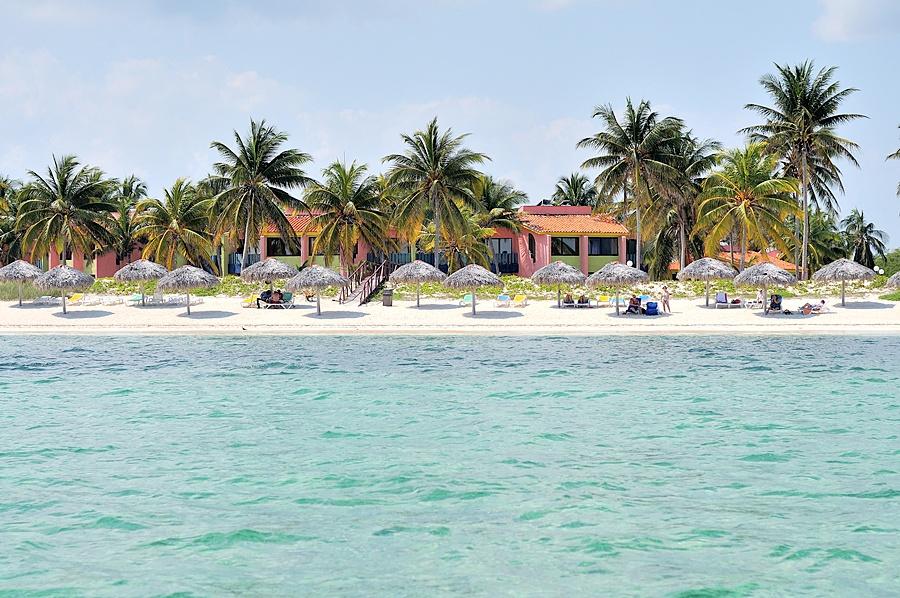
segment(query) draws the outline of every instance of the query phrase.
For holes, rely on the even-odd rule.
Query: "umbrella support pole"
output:
[[[705,284],[706,290],[705,302],[707,309],[709,306],[709,300],[710,284],[708,278],[706,281],[706,286]]]
[[[474,290],[473,289],[472,296],[472,315],[475,316],[476,314],[476,294]]]
[[[841,283],[841,303],[842,307],[845,306],[845,291],[846,281],[842,280]]]
[[[22,307],[23,303],[23,283],[19,281],[18,288],[18,297],[19,301],[18,303],[19,307]]]
[[[316,303],[317,315],[319,316],[321,315],[320,298],[320,291],[318,288],[316,291]]]
[[[146,307],[145,298],[144,285],[140,284],[141,299],[141,303],[142,307]]]
[[[189,291],[186,295],[187,305],[187,315],[189,315],[191,314],[190,307],[190,295]]]
[[[764,285],[763,288],[764,293],[763,296],[764,311],[764,315],[767,315],[769,310],[769,299],[767,290],[767,286]]]
[[[618,316],[620,315],[619,302],[619,291],[617,287],[615,294],[616,310],[616,315]]]
[[[561,287],[562,286],[558,285],[557,291],[557,296],[558,308],[561,308]]]
[[[421,283],[417,283],[416,304],[417,308],[420,307],[420,293]]]
[[[67,312],[66,305],[66,296],[64,292],[61,292],[60,294],[62,302],[62,308],[64,316]]]

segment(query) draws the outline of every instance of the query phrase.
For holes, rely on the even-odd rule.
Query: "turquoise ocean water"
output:
[[[295,595],[382,596],[462,595],[725,596],[898,596],[900,580],[900,337],[563,337],[551,338],[447,337],[39,337],[0,337],[0,596]]]

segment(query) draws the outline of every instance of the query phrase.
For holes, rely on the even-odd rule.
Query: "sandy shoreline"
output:
[[[477,316],[473,318],[468,309],[445,299],[428,299],[418,310],[413,302],[397,301],[391,308],[374,302],[363,306],[324,301],[322,317],[316,316],[313,304],[303,303],[290,310],[262,310],[242,308],[238,298],[224,297],[205,298],[203,304],[192,307],[192,316],[186,315],[184,306],[147,307],[143,308],[124,305],[72,306],[65,317],[58,305],[43,306],[0,304],[0,334],[111,334],[322,335],[384,334],[395,335],[562,335],[795,334],[900,334],[900,304],[879,300],[876,295],[850,298],[846,307],[841,307],[835,298],[828,299],[829,313],[813,316],[762,315],[762,311],[739,308],[705,308],[702,299],[679,299],[672,302],[673,314],[657,317],[635,316],[616,316],[612,308],[576,309],[558,309],[554,301],[538,300],[523,308],[499,308],[488,300],[479,300]],[[795,309],[810,298],[785,299],[785,308]]]

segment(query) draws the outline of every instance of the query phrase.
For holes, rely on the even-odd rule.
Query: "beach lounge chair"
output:
[[[611,300],[609,296],[598,296],[596,302],[596,307],[606,307],[610,306],[610,302]]]
[[[506,294],[501,294],[496,297],[495,302],[495,307],[510,307],[512,301],[510,296]]]
[[[124,301],[122,297],[114,296],[108,296],[101,299],[102,305],[111,306],[120,304]]]
[[[458,302],[459,306],[464,306],[471,305],[472,301],[472,295],[470,292],[469,294],[465,294]]]
[[[658,306],[658,302],[650,301],[646,303],[645,315],[653,316],[659,315]]]
[[[729,300],[727,293],[723,292],[716,292],[715,305],[717,309],[721,307],[729,308],[736,307],[743,307],[743,301],[740,299]]]
[[[67,303],[70,305],[81,305],[84,299],[84,295],[81,293],[76,293],[67,299]]]
[[[244,308],[248,308],[255,307],[256,299],[257,298],[250,296],[252,297],[246,297],[242,299],[241,306]]]
[[[585,297],[579,297],[575,304],[577,308],[592,308],[594,307],[591,303],[589,298]]]
[[[278,303],[271,303],[267,301],[261,301],[260,304],[263,308],[270,309],[270,308],[281,309],[290,309],[294,306],[294,302],[293,293],[287,292],[282,293],[282,302]]]
[[[528,300],[526,295],[522,294],[517,294],[513,300],[513,305],[516,307],[523,307],[528,305]]]

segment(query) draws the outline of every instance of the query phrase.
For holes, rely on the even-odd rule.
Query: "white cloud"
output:
[[[900,3],[896,0],[821,0],[823,11],[813,24],[813,31],[824,40],[842,42],[897,34],[900,30]]]

